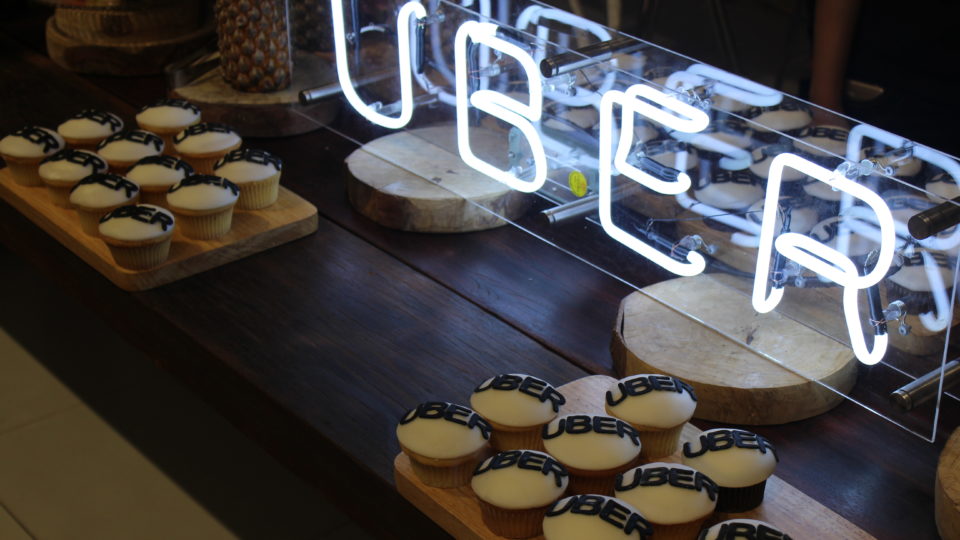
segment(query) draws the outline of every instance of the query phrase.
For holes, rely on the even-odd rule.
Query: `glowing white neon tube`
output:
[[[611,90],[603,95],[601,101],[599,139],[599,167],[598,172],[599,194],[599,217],[604,231],[613,238],[655,263],[676,274],[684,276],[692,276],[701,273],[705,268],[706,262],[702,255],[692,250],[687,253],[687,262],[677,261],[614,224],[612,217],[612,165],[613,108],[615,103],[624,104],[630,99],[629,95],[619,91]],[[646,186],[645,177],[633,177],[629,171],[623,171],[624,175]],[[624,116],[636,109],[635,105],[625,107]],[[632,137],[632,130],[622,133],[622,137]]]
[[[539,70],[532,57],[519,47],[496,37],[497,25],[492,23],[469,21],[460,25],[455,38],[455,59],[457,126],[458,149],[462,160],[469,166],[519,191],[534,192],[541,188],[547,177],[546,156],[540,136],[532,122],[539,122],[542,112],[542,84]],[[475,107],[514,126],[523,134],[531,148],[535,171],[533,180],[525,181],[478,158],[471,149],[469,135],[469,106]],[[467,80],[467,39],[516,58],[527,75],[530,100],[529,104],[522,103],[499,92],[488,90],[479,90],[470,95]]]
[[[714,92],[740,101],[749,105],[765,107],[779,104],[782,100],[783,94],[776,90],[720,69],[703,64],[694,64],[681,71],[675,72],[668,77],[665,86],[671,89],[677,90],[684,86],[693,87],[702,85],[709,79],[715,81],[713,88]]]
[[[952,318],[948,299],[939,266],[932,254],[927,251],[920,252],[924,262],[925,272],[931,287],[931,291],[934,297],[935,311],[920,314],[919,318],[924,327],[930,331],[937,332],[944,330],[947,326]]]
[[[667,194],[676,194],[686,192],[692,184],[689,175],[684,172],[679,172],[677,180],[669,182],[661,180],[628,163],[627,158],[632,145],[632,136],[634,132],[634,113],[639,113],[666,126],[670,129],[686,132],[695,132],[704,130],[709,123],[709,117],[705,112],[644,84],[636,84],[628,89],[621,104],[623,108],[621,134],[614,159],[614,165],[619,172],[660,193]],[[641,97],[662,107],[655,107],[649,103],[640,99]]]
[[[721,210],[706,204],[691,197],[686,193],[677,193],[676,198],[677,203],[682,207],[739,230],[743,233],[732,233],[731,242],[742,247],[756,248],[759,244],[760,224],[734,214],[730,214],[725,210]]]
[[[382,114],[362,100],[356,91],[349,71],[342,0],[331,0],[337,73],[339,82],[344,95],[352,107],[371,122],[390,129],[398,129],[404,127],[412,117],[414,107],[412,85],[412,68],[411,33],[410,28],[415,22],[411,20],[411,15],[420,20],[426,16],[426,10],[419,2],[411,1],[402,6],[397,16],[398,34],[398,57],[400,69],[400,82],[401,108],[399,117],[390,117]]]

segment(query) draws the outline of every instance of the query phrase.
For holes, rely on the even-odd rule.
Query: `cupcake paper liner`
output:
[[[718,512],[730,513],[745,512],[754,509],[762,503],[766,482],[765,480],[757,484],[750,486],[737,488],[725,487],[720,486],[716,511]]]
[[[503,537],[516,539],[536,537],[542,534],[542,523],[549,505],[531,509],[508,509],[500,508],[485,501],[478,499],[480,505],[482,519],[485,525],[496,535]]]
[[[69,201],[69,196],[73,185],[59,186],[55,186],[50,184],[46,184],[47,192],[52,203],[56,206],[63,208],[73,208]]]
[[[533,450],[545,451],[541,434],[542,424],[526,427],[520,427],[508,426],[491,421],[485,418],[491,426],[492,430],[490,440],[490,444],[496,451],[500,452],[510,450],[528,449]]]
[[[697,538],[700,532],[707,520],[712,514],[712,513],[707,516],[687,523],[673,524],[668,525],[651,522],[657,540],[691,540]]]
[[[158,190],[151,190],[149,187],[141,186],[140,195],[140,200],[142,204],[149,204],[162,207],[166,209],[169,209],[166,198],[169,186],[164,186]]]
[[[3,156],[5,160],[12,177],[17,184],[25,186],[45,186],[38,172],[39,164],[43,157],[32,160],[16,158],[12,158],[8,156]]]
[[[680,437],[685,423],[671,428],[659,428],[630,424],[638,431],[641,442],[641,450],[640,457],[644,460],[650,461],[660,458],[672,455],[678,450]]]
[[[240,194],[238,202],[238,208],[246,210],[254,210],[264,208],[273,204],[278,199],[279,189],[279,184],[281,173],[277,173],[266,179],[258,181],[242,183],[237,184],[240,190]]]
[[[125,246],[117,246],[107,243],[109,249],[117,265],[129,269],[139,270],[140,269],[148,269],[159,265],[168,259],[172,236],[168,235],[160,242],[147,245],[129,247]]]
[[[617,474],[618,475],[639,465],[641,461],[639,455],[625,464],[615,468],[600,471],[579,469],[564,464],[570,474],[567,495],[596,494],[610,496],[614,495]]]
[[[233,208],[231,205],[227,210],[205,215],[187,215],[179,213],[174,210],[175,217],[182,233],[186,237],[193,239],[204,240],[212,240],[223,236],[229,232],[232,222]]]
[[[464,486],[469,484],[472,478],[474,470],[478,463],[487,457],[490,453],[489,447],[485,445],[479,450],[469,455],[451,459],[431,458],[416,453],[401,445],[401,449],[410,459],[411,467],[415,475],[426,485],[441,488],[451,488]]]

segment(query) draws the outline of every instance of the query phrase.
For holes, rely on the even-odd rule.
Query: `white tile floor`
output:
[[[57,291],[0,245],[0,539],[206,539],[359,539],[370,538],[322,495],[280,465],[74,301]]]

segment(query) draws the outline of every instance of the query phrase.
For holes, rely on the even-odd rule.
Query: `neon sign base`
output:
[[[748,297],[734,293],[729,284],[719,282],[734,277],[711,274],[664,281],[627,296],[622,302],[614,329],[612,345],[615,370],[621,376],[639,373],[663,373],[679,377],[695,386],[698,398],[695,417],[704,420],[747,425],[774,425],[805,419],[825,412],[842,403],[843,396],[824,387],[817,381],[847,394],[856,382],[857,361],[849,348],[775,312],[760,316],[755,313]],[[702,324],[698,320],[709,321],[729,336],[735,336],[804,375],[799,375],[761,356],[740,343]]]
[[[419,232],[463,232],[485,230],[501,226],[507,223],[485,207],[511,220],[522,216],[532,201],[532,195],[519,192],[468,167],[460,158],[456,150],[454,125],[440,125],[394,133],[374,140],[353,152],[346,160],[347,171],[346,180],[350,203],[360,213],[381,225],[394,229]],[[506,137],[498,132],[474,129],[472,135],[475,151],[503,156],[507,154]]]

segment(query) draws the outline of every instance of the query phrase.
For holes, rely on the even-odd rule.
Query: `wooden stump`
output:
[[[442,125],[399,132],[371,141],[346,158],[348,195],[352,206],[363,215],[384,226],[395,229],[420,232],[461,232],[483,230],[505,225],[505,221],[498,216],[514,219],[525,213],[531,200],[530,195],[516,191],[472,169],[463,162],[456,150],[455,126]],[[491,130],[475,129],[471,135],[472,145],[476,154],[492,161],[492,156],[500,156],[505,160],[507,153],[507,134]]]
[[[935,516],[939,534],[943,540],[960,540],[960,429],[956,429],[947,442],[941,454],[937,470],[935,485]]]
[[[824,385],[846,394],[856,381],[856,361],[849,348],[775,312],[760,314],[754,311],[749,299],[723,282],[732,276],[710,274],[666,281],[627,296],[621,303],[611,345],[616,371],[623,376],[640,373],[661,373],[676,376],[692,384],[699,397],[695,417],[718,422],[753,425],[781,424],[821,414],[842,402],[843,395],[828,389]]]

